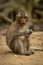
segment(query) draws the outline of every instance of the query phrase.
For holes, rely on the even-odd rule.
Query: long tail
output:
[[[43,48],[33,47],[29,48],[32,49],[34,49],[36,51],[43,51]]]

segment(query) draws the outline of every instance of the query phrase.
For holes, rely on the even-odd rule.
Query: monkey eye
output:
[[[19,17],[22,18],[28,18],[25,16],[23,17]]]

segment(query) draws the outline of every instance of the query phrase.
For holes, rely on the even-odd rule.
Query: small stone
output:
[[[14,56],[17,57],[17,55]]]

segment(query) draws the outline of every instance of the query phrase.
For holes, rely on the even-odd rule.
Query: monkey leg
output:
[[[23,55],[29,55],[34,54],[34,50],[30,49],[28,50],[24,50],[24,48],[22,47],[24,47],[22,43],[19,43],[18,50],[18,54]]]
[[[19,54],[19,55],[30,55],[31,53],[30,51],[29,52],[27,50],[24,50],[24,46],[23,46],[23,43],[21,41],[18,41],[17,43],[15,43],[15,46],[16,47],[15,50],[17,54]],[[20,42],[18,43],[18,42]]]
[[[23,53],[23,44],[18,40],[20,39],[15,39],[17,40],[13,40],[11,47],[14,53],[21,54]]]
[[[27,55],[35,54],[34,53],[35,50],[34,49],[30,49],[30,43],[28,37],[27,38]]]
[[[21,55],[30,55],[34,53],[34,51],[30,49],[28,50],[24,50],[24,47],[22,42],[18,40],[14,40],[10,45],[12,45],[10,47],[13,51],[13,52],[18,54]]]

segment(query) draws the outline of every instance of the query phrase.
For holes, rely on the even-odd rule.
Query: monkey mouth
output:
[[[24,26],[25,24],[26,23],[21,23],[21,26]]]

